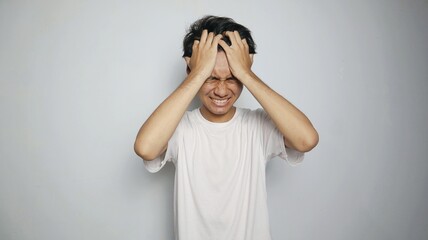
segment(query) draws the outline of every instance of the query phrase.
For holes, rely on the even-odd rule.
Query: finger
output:
[[[236,39],[236,43],[237,42],[239,46],[243,46],[242,40],[240,35],[238,31],[235,30],[233,33]]]
[[[199,41],[198,40],[194,40],[194,42],[192,46],[192,56],[193,54],[198,52]]]
[[[208,33],[207,29],[204,29],[202,32],[200,39],[200,43],[204,45],[206,42],[207,37]]]
[[[228,36],[231,42],[231,46],[235,46],[237,45],[237,41],[234,33],[230,31],[227,31],[226,34],[226,36]]]
[[[219,34],[215,36],[212,43],[211,47],[216,47],[216,49],[218,45],[223,36],[220,34]]]
[[[249,46],[245,37],[244,39],[242,39],[243,46],[247,49],[249,49]]]
[[[225,41],[221,39],[218,44],[223,48],[226,53],[229,53],[230,49],[230,47]]]
[[[192,50],[194,50],[198,47],[199,43],[199,40],[194,40],[194,42],[192,46]]]
[[[207,37],[206,44],[206,46],[210,47],[212,44],[214,36],[214,33],[212,32],[210,32]]]

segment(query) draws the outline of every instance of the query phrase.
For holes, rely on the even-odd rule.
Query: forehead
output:
[[[221,51],[218,51],[216,59],[216,65],[217,63],[220,64],[227,64],[228,66],[228,63],[226,55],[224,51],[220,50]]]
[[[217,54],[215,67],[214,67],[213,71],[213,75],[216,75],[220,77],[226,75],[226,77],[231,74],[230,71],[228,61],[224,51],[219,51]]]

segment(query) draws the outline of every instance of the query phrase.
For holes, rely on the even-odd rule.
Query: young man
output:
[[[255,45],[248,29],[229,18],[207,16],[193,23],[184,40],[184,58],[187,64],[188,76],[174,92],[162,102],[142,126],[135,141],[135,151],[144,161],[146,168],[151,172],[157,172],[169,161],[174,163],[176,168],[175,181],[175,227],[176,239],[189,240],[217,239],[226,240],[270,240],[270,236],[265,179],[265,167],[268,161],[277,155],[294,165],[303,159],[303,153],[311,150],[318,142],[318,134],[306,116],[288,101],[265,84],[251,69]],[[244,85],[261,105],[264,109],[252,110],[233,107],[235,102],[239,97]],[[190,111],[186,111],[192,100],[197,94],[201,102],[200,108]]]

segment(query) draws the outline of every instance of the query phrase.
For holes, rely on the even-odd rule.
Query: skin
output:
[[[309,151],[318,144],[318,134],[307,117],[298,109],[287,100],[269,87],[251,70],[253,55],[249,53],[249,48],[246,40],[241,38],[237,31],[224,33],[231,39],[231,46],[222,40],[222,34],[217,36],[204,30],[199,41],[195,40],[192,49],[193,54],[190,58],[186,57],[185,60],[190,70],[186,78],[177,89],[162,102],[141,127],[137,135],[134,147],[135,152],[145,160],[152,160],[156,158],[166,150],[168,142],[194,96],[198,95],[202,103],[200,110],[202,115],[208,120],[214,122],[225,122],[232,118],[236,110],[233,105],[238,98],[242,90],[242,86],[246,87],[261,105],[283,135],[285,144],[289,148],[304,152]],[[216,50],[219,44],[223,47],[224,52]]]
[[[200,110],[204,118],[212,122],[224,122],[229,120],[233,117],[235,110],[234,104],[241,94],[243,88],[242,83],[233,76],[230,70],[225,52],[219,51],[216,58],[216,63],[211,75],[202,86],[197,94],[202,104]]]

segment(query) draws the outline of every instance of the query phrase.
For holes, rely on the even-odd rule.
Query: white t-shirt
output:
[[[174,210],[176,239],[185,240],[271,240],[270,235],[265,178],[265,167],[267,162],[274,157],[278,156],[288,161],[291,165],[295,165],[303,160],[303,153],[291,149],[285,148],[282,134],[277,129],[268,115],[261,109],[253,110],[237,108],[233,118],[227,122],[221,123],[214,123],[207,120],[202,116],[199,109],[186,112],[173,135],[169,141],[167,151],[157,159],[150,161],[144,161],[147,170],[151,172],[157,172],[169,161],[173,162],[176,168],[175,175]]]

